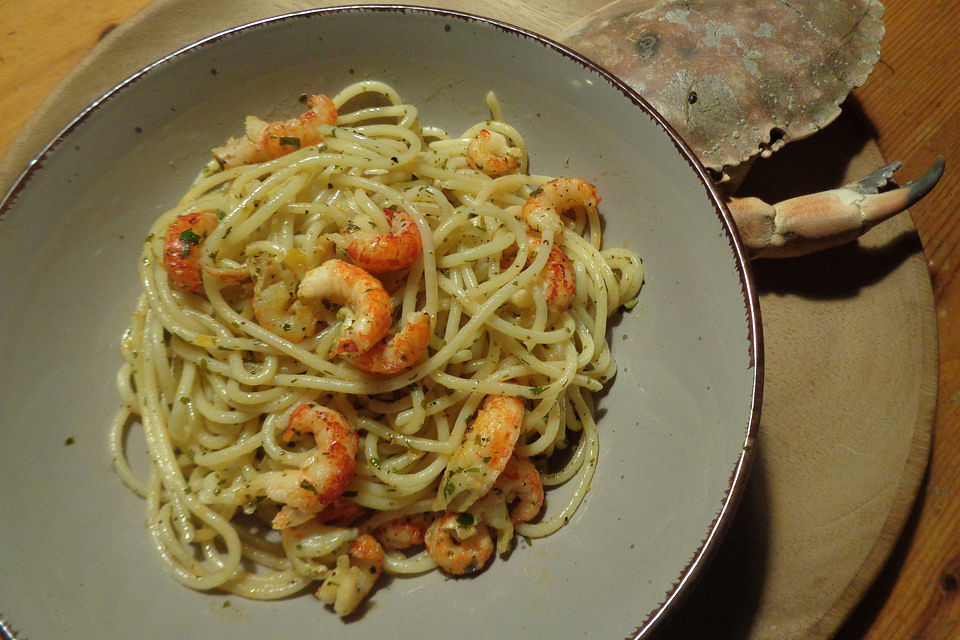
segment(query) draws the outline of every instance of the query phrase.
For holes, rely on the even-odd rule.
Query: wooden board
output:
[[[685,606],[665,626],[665,637],[826,638],[832,634],[869,585],[889,553],[913,501],[927,458],[937,385],[936,330],[930,285],[918,239],[908,216],[902,215],[870,232],[860,243],[797,260],[754,263],[760,289],[767,358],[767,375],[758,459],[744,503],[713,563]],[[0,166],[0,187],[10,183],[30,157],[89,101],[138,68],[183,45],[221,29],[282,12],[327,4],[298,1],[158,0],[111,32],[60,85],[31,119]],[[858,114],[849,110],[842,119],[810,140],[792,144],[755,168],[742,190],[771,200],[842,184],[882,165],[882,157]],[[449,0],[435,5],[495,17],[550,36],[603,2],[566,0],[511,2]]]

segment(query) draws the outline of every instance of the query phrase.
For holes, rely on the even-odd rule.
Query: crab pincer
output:
[[[879,223],[901,212],[924,197],[935,185],[942,175],[945,164],[942,156],[922,177],[899,188],[881,192],[900,163],[892,163],[856,182],[837,189],[796,197],[771,205],[755,197],[730,198],[727,202],[743,241],[752,257],[782,258],[803,255],[840,245],[855,239]]]

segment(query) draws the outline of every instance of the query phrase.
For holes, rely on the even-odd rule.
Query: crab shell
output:
[[[880,57],[879,44],[884,33],[882,4],[876,0],[627,0],[618,0],[583,19],[560,37],[564,43],[602,65],[633,87],[659,111],[688,143],[704,164],[719,178],[735,173],[757,155],[768,155],[787,142],[806,137],[833,121],[840,113],[839,106],[853,88],[862,85]]]

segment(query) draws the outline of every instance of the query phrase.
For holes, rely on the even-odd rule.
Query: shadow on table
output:
[[[805,298],[825,300],[855,297],[862,288],[880,281],[913,255],[922,252],[922,246],[918,235],[913,231],[903,231],[879,246],[864,246],[859,242],[854,242],[814,254],[785,260],[757,260],[752,266],[758,293],[777,295],[794,294]]]
[[[727,533],[705,570],[686,597],[657,628],[651,637],[655,640],[722,638],[726,640],[740,640],[749,638],[764,586],[762,579],[769,551],[768,543],[769,499],[763,458],[760,454],[754,462],[749,481],[741,503]]]
[[[757,158],[735,195],[742,196],[757,196],[772,204],[790,198],[837,187],[859,179],[878,167],[870,167],[861,175],[854,175],[861,170],[853,161],[878,134],[869,122],[856,98],[850,97],[843,103],[841,115],[821,131],[804,139],[791,142],[767,158]]]

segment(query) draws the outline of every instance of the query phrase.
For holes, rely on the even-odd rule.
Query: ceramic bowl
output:
[[[590,62],[542,37],[483,19],[431,9],[356,7],[308,12],[270,19],[210,37],[152,64],[95,102],[49,145],[15,185],[0,208],[0,346],[6,364],[0,371],[0,565],[3,569],[0,606],[8,628],[34,640],[166,637],[171,630],[207,640],[262,637],[583,638],[619,640],[648,634],[687,590],[717,544],[742,491],[756,433],[762,374],[758,309],[744,255],[726,210],[691,152],[637,94]],[[637,306],[610,329],[619,373],[598,402],[601,453],[591,491],[569,524],[555,535],[520,546],[473,579],[449,580],[438,574],[386,580],[363,615],[344,623],[309,593],[278,602],[255,602],[224,594],[196,592],[178,584],[163,571],[144,528],[145,505],[113,473],[107,451],[107,426],[120,402],[114,387],[121,337],[139,290],[135,262],[150,222],[177,200],[209,155],[209,149],[238,132],[244,115],[291,108],[300,93],[331,92],[361,78],[385,79],[421,109],[421,120],[456,132],[487,116],[484,97],[491,88],[529,145],[535,173],[588,177],[602,194],[608,243],[628,243],[645,261],[646,281]]]

